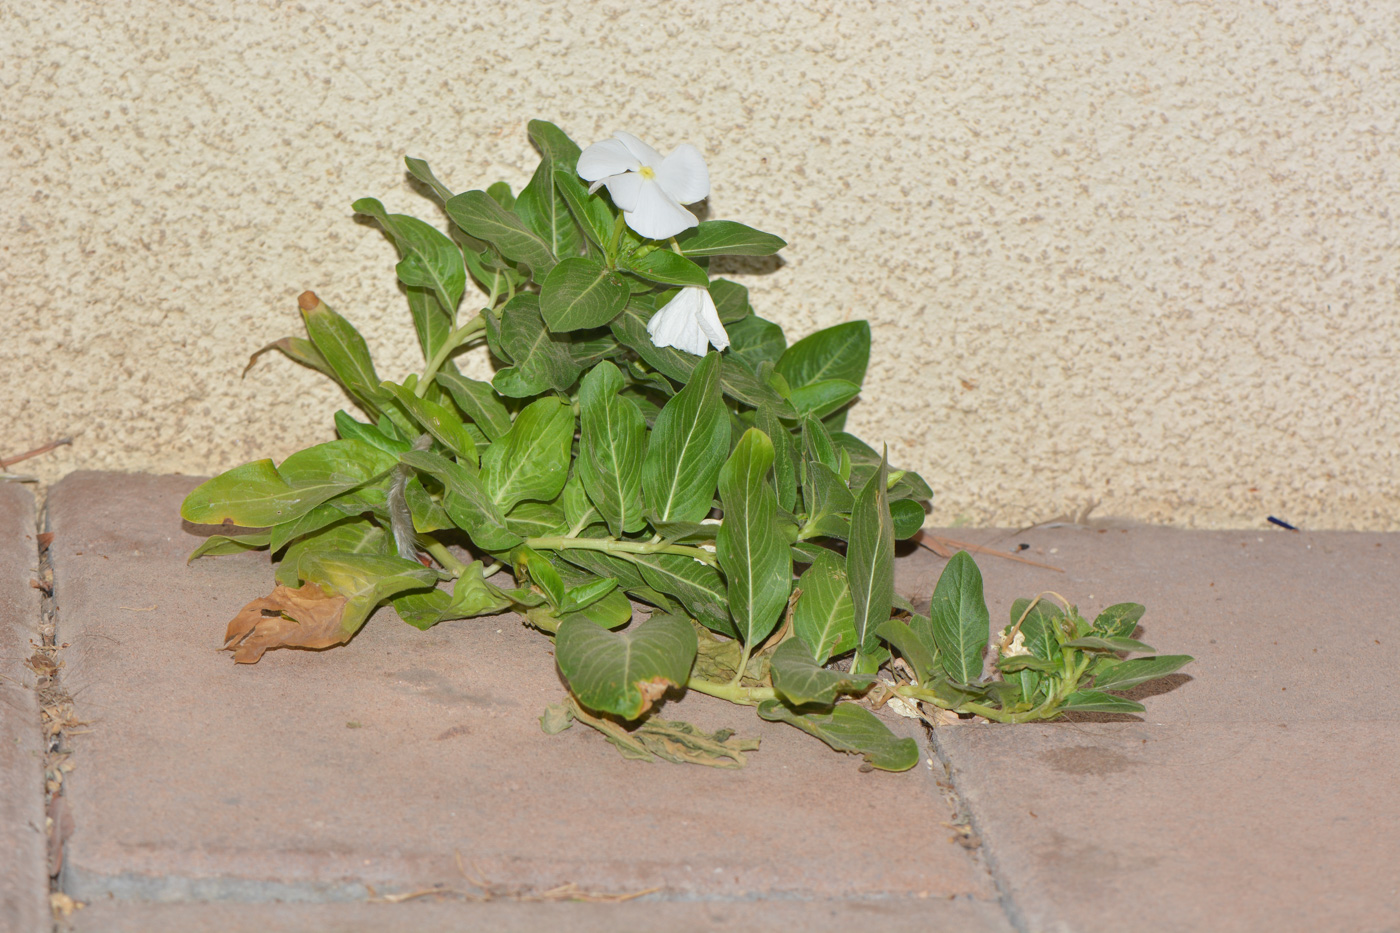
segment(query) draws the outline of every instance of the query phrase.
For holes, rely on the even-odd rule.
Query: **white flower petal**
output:
[[[698,356],[704,356],[713,342],[718,350],[729,346],[728,337],[718,319],[714,303],[706,288],[688,286],[683,289],[648,321],[647,329],[654,345],[661,347],[673,347]],[[722,343],[715,342],[715,329]]]
[[[587,181],[598,181],[610,176],[640,169],[641,163],[620,140],[610,139],[592,144],[581,153],[576,168],[579,175]]]
[[[698,293],[700,303],[696,317],[696,322],[705,335],[709,343],[719,350],[724,350],[731,344],[724,326],[717,315],[717,308],[708,290],[696,287],[687,287],[686,291],[693,291]]]
[[[607,187],[615,205],[624,212],[636,210],[644,189],[654,187],[654,183],[646,181],[640,174],[632,172],[611,176],[603,181]]]
[[[661,154],[641,140],[629,133],[619,131],[613,134],[640,164],[657,168],[663,161]]]
[[[687,229],[698,225],[698,219],[681,205],[654,181],[644,181],[635,204],[630,208],[618,202],[614,191],[614,200],[625,212],[626,222],[632,230],[644,237],[652,239],[667,239]],[[611,183],[608,190],[613,191]]]
[[[657,179],[664,189],[681,204],[690,204],[708,197],[710,189],[710,181],[707,167],[700,151],[690,144],[682,144],[662,161],[659,166],[655,166]]]

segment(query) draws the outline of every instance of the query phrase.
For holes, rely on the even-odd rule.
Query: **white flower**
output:
[[[720,351],[727,348],[730,342],[708,289],[696,286],[688,286],[681,289],[675,297],[651,317],[647,324],[647,332],[656,347],[673,347],[698,356],[704,356],[710,344]]]
[[[1012,657],[1031,654],[1030,649],[1024,645],[1024,634],[1018,630],[1008,642],[1009,629],[1003,631],[1002,636],[998,641],[998,647],[1000,654],[1004,657]]]
[[[708,170],[698,148],[683,143],[664,159],[656,150],[627,132],[616,132],[614,138],[593,144],[583,151],[577,163],[577,173],[591,183],[590,194],[605,184],[617,207],[623,211],[626,222],[637,234],[652,239],[667,239],[699,223],[698,219],[681,205],[697,202],[708,196],[710,187]]]

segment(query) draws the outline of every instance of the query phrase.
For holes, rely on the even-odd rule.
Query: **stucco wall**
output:
[[[1311,527],[1393,529],[1400,525],[1400,305],[1396,208],[1400,203],[1400,6],[1392,0],[1277,3],[951,3],[561,2],[22,2],[0,0],[0,458],[66,433],[74,445],[16,468],[49,480],[75,468],[208,472],[326,440],[341,396],[321,378],[277,356],[239,377],[251,350],[300,328],[294,296],[310,287],[364,330],[387,378],[420,368],[386,240],[351,216],[352,199],[377,195],[393,210],[442,219],[406,185],[401,156],[422,156],[458,191],[502,179],[521,186],[535,163],[523,126],[531,116],[552,119],[584,144],[626,127],[664,150],[689,140],[706,152],[713,179],[710,216],[740,220],[789,239],[782,268],[741,275],[759,311],[795,336],[859,315],[872,320],[876,355],[852,428],[924,474],[937,492],[932,522],[1029,524],[1100,502],[1097,513],[1197,526],[1253,526],[1272,513]]]

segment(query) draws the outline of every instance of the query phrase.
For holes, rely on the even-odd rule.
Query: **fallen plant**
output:
[[[1049,719],[1069,711],[1138,712],[1140,704],[1108,693],[1175,670],[1190,659],[1179,655],[1124,661],[1122,653],[1151,650],[1130,638],[1142,608],[1112,606],[1088,624],[1070,607],[1027,602],[999,643],[992,676],[983,676],[989,625],[977,567],[964,551],[951,558],[925,617],[893,590],[895,542],[920,532],[930,488],[844,429],[846,412],[860,391],[870,357],[870,328],[864,320],[838,324],[789,344],[780,326],[753,313],[744,286],[708,274],[712,256],[772,256],[785,241],[737,222],[699,220],[684,207],[709,195],[709,171],[693,146],[664,157],[627,133],[581,150],[553,124],[534,120],[528,132],[542,159],[529,184],[516,195],[503,183],[455,194],[416,158],[406,166],[452,219],[451,235],[364,198],[353,209],[376,220],[398,252],[397,273],[426,359],[425,369],[399,382],[381,380],[357,329],[308,291],[299,300],[308,338],[285,337],[270,348],[335,379],[365,415],[335,414],[338,440],[232,469],[194,489],[181,508],[185,520],[256,530],[208,538],[190,558],[265,548],[279,561],[273,593],[249,603],[228,625],[225,645],[239,662],[255,662],[271,647],[323,648],[346,642],[382,602],[415,628],[511,610],[549,637],[572,695],[540,717],[547,733],[586,723],[631,757],[739,767],[758,742],[653,716],[666,694],[689,689],[755,708],[763,719],[786,722],[883,770],[907,770],[919,757],[915,741],[897,737],[860,699],[875,689],[911,702],[1001,721]],[[497,369],[490,383],[463,376],[453,358],[483,345]],[[898,654],[910,676],[878,687],[876,673]],[[480,310],[463,298],[469,279],[486,296]],[[647,618],[634,622],[634,601],[654,608]],[[514,586],[491,581],[508,566]]]

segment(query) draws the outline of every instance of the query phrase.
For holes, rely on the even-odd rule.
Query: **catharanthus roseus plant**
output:
[[[889,771],[912,767],[919,755],[913,739],[896,737],[870,708],[895,699],[906,709],[949,710],[1005,721],[1048,719],[1073,710],[1135,712],[1141,705],[1109,693],[1173,671],[1190,659],[1173,655],[1124,661],[1122,654],[1151,650],[1130,638],[1142,607],[1120,604],[1086,623],[1072,607],[1023,602],[997,643],[992,674],[983,673],[990,630],[977,567],[965,553],[951,560],[923,616],[893,591],[895,541],[918,533],[931,490],[915,473],[890,468],[883,454],[844,431],[846,410],[858,394],[870,356],[870,329],[864,321],[845,322],[789,344],[780,326],[753,314],[744,286],[709,275],[712,256],[771,256],[786,244],[778,237],[729,221],[701,221],[686,207],[709,195],[709,174],[700,152],[685,144],[666,156],[625,132],[582,151],[554,125],[536,120],[528,127],[541,164],[518,195],[502,184],[454,194],[417,158],[407,168],[452,219],[449,233],[364,198],[353,209],[376,220],[398,252],[397,274],[424,354],[425,368],[399,382],[381,380],[357,329],[308,291],[299,300],[308,338],[287,337],[268,346],[335,379],[364,415],[335,414],[338,439],[273,461],[247,463],[202,484],[185,499],[181,514],[189,521],[254,529],[207,539],[191,557],[267,548],[278,562],[275,589],[234,616],[225,639],[237,662],[254,662],[274,647],[324,648],[345,642],[386,601],[415,628],[511,610],[550,638],[571,694],[540,717],[547,732],[586,722],[632,757],[740,767],[757,741],[660,718],[655,711],[664,696],[690,689],[746,705]],[[496,368],[490,383],[463,376],[454,359],[482,347]]]

